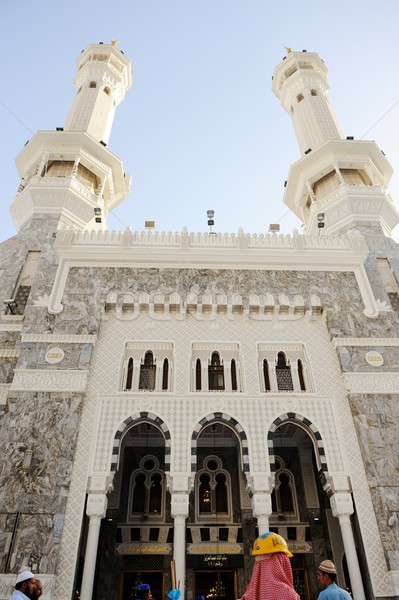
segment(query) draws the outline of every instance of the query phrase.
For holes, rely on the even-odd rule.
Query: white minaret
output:
[[[77,92],[64,127],[64,131],[85,131],[97,141],[108,144],[116,108],[124,98],[126,92],[131,86],[131,67],[129,62],[113,43],[112,45],[93,44],[83,51],[77,61],[78,71],[74,81]]]
[[[317,54],[304,52],[289,52],[283,64],[278,66],[273,81],[273,90],[292,119],[299,146],[302,154],[309,150],[315,149],[330,139],[343,139],[342,133],[328,101],[329,86],[327,80],[327,70],[323,62]]]
[[[39,131],[25,146],[15,160],[21,179],[21,183],[17,195],[9,208],[18,230],[27,225],[35,216],[41,219],[56,219],[57,228],[73,227],[79,229],[105,229],[107,213],[130,193],[130,176],[125,174],[122,162],[106,149],[109,138],[116,108],[132,84],[131,65],[114,43],[108,44],[93,44],[83,51],[77,61],[78,71],[75,80],[77,91],[64,128],[58,128],[54,131]]]
[[[399,221],[399,214],[386,190],[392,174],[392,168],[374,141],[356,141],[351,138],[344,138],[328,100],[327,68],[317,54],[304,51],[296,52],[289,50],[287,55],[275,70],[272,89],[292,119],[302,158],[291,167],[285,190],[284,202],[304,223],[306,234],[339,234],[355,228],[377,228],[389,236]]]

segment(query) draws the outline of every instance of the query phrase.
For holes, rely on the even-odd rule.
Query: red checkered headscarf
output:
[[[275,554],[262,555],[256,560],[251,579],[247,589],[240,600],[300,600],[300,596],[295,591],[293,587],[293,579],[290,561],[286,554],[280,552]]]

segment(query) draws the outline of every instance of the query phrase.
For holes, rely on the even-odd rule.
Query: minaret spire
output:
[[[75,80],[77,92],[64,127],[51,131],[41,131],[28,142],[17,157],[16,162],[21,181],[18,193],[11,205],[10,210],[18,230],[28,224],[33,217],[56,220],[57,228],[73,227],[79,229],[105,229],[107,213],[124,199],[130,191],[130,176],[125,174],[122,162],[106,149],[116,109],[132,83],[130,63],[116,46],[116,41],[110,44],[93,44],[81,53],[77,61],[78,70]]]
[[[304,222],[306,234],[318,234],[321,221],[324,234],[340,234],[356,227],[366,233],[372,228],[374,233],[381,231],[388,237],[399,221],[399,214],[387,193],[387,189],[393,170],[384,155],[374,141],[355,141],[351,136],[345,139],[328,100],[327,68],[317,53],[297,52],[287,49],[287,55],[275,70],[272,89],[292,119],[302,158],[291,167],[285,190],[284,202]]]

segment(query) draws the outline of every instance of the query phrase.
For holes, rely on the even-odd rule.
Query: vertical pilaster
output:
[[[361,575],[351,523],[350,516],[354,511],[352,499],[350,493],[336,493],[331,496],[330,500],[333,516],[338,518],[344,545],[346,558],[351,582],[354,600],[365,600],[365,595]]]
[[[86,513],[90,518],[86,549],[81,591],[80,596],[81,600],[91,600],[93,591],[93,585],[95,572],[98,544],[101,521],[105,516],[107,505],[107,498],[105,494],[89,494],[87,504]]]
[[[171,502],[171,513],[174,520],[174,536],[173,557],[175,562],[176,572],[176,584],[182,592],[181,600],[184,600],[185,596],[185,583],[186,561],[186,520],[188,516],[189,506],[189,494],[187,493],[175,492],[177,493],[172,493]]]

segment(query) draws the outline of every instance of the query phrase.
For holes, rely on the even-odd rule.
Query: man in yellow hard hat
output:
[[[255,556],[255,564],[250,582],[241,600],[300,600],[300,596],[294,591],[292,570],[289,558],[293,556],[289,550],[286,542],[282,536],[272,532],[269,532],[256,539],[253,546],[252,555]]]

